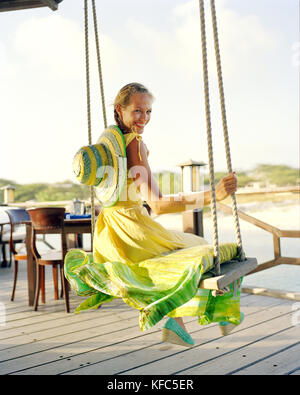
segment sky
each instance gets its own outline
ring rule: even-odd
[[[0,177],[20,183],[76,181],[72,169],[72,160],[77,150],[88,142],[86,96],[83,0],[64,0],[55,12],[45,8],[0,13],[0,124],[1,136]],[[106,110],[109,125],[114,123],[112,102],[120,88],[130,82],[140,82],[146,85],[155,97],[151,121],[144,131],[143,138],[150,152],[149,163],[153,171],[166,170],[179,171],[178,164],[188,160],[208,162],[202,66],[199,8],[199,0],[96,0],[104,83]],[[215,0],[216,5],[232,165],[237,172],[249,170],[262,163],[287,165],[299,168],[299,72],[300,56],[299,21],[299,1],[293,0]],[[206,14],[212,132],[215,171],[227,171],[216,74],[209,1],[205,0]],[[92,23],[92,16],[90,11],[90,49],[92,116],[92,140],[96,142],[104,128]]]

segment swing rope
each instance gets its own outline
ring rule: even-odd
[[[225,144],[226,157],[228,173],[232,173],[232,168],[230,148],[226,111],[225,101],[224,86],[223,82],[221,60],[218,33],[217,21],[216,14],[215,1],[211,0],[211,9],[213,30],[215,51],[217,70],[219,91],[221,108],[223,129],[224,140]],[[232,207],[235,226],[235,230],[238,248],[239,254],[241,260],[245,260],[242,244],[241,234],[238,215],[236,197],[234,192],[231,196],[232,202]]]
[[[97,57],[98,69],[100,86],[100,90],[102,103],[102,107],[104,124],[105,129],[107,128],[107,124],[106,109],[105,104],[104,87],[102,70],[101,63],[101,58],[99,40],[96,9],[95,0],[92,0],[93,11],[94,29],[95,35],[96,49]]]
[[[88,0],[85,0],[84,12],[85,20],[85,50],[86,72],[86,90],[87,96],[86,94],[87,102],[87,109],[88,131],[88,144],[90,145],[92,144],[91,127],[91,110],[90,89],[90,83],[89,62],[89,47],[88,26]]]
[[[216,196],[215,190],[214,167],[213,151],[212,138],[211,127],[210,106],[209,89],[208,74],[207,55],[206,38],[205,17],[205,13],[203,0],[199,0],[200,14],[201,39],[202,47],[202,58],[203,70],[204,88],[205,104],[206,118],[207,140],[208,146],[209,168],[209,174],[211,193],[211,206],[213,225],[213,236],[214,258],[215,275],[220,276],[219,247],[218,234],[217,219]]]
[[[219,248],[218,235],[217,218],[216,199],[215,188],[214,167],[213,152],[211,126],[209,89],[208,72],[207,57],[206,34],[204,0],[199,0],[201,33],[202,53],[204,88],[206,119],[207,136],[209,163],[209,169],[211,193],[211,206],[213,225],[213,240],[215,264],[215,275],[217,276],[221,274],[219,259]],[[221,61],[218,36],[216,13],[214,0],[210,0],[211,8],[214,42],[217,68],[219,91],[221,107],[223,130],[227,164],[228,172],[232,174],[232,169],[230,149],[226,113],[224,89],[223,83]],[[242,244],[236,200],[235,193],[231,194],[233,206],[233,214],[239,255],[241,260],[245,260]]]
[[[84,0],[84,13],[85,35],[85,43],[86,77],[86,85],[87,107],[88,134],[88,144],[92,146],[91,114],[91,105],[90,82],[89,52],[89,40],[88,36],[89,32],[88,9],[88,0]],[[104,88],[102,72],[99,40],[96,9],[95,0],[92,0],[92,6],[94,25],[96,48],[100,89],[102,104],[104,127],[107,128],[107,120],[105,107]],[[92,245],[93,249],[93,239],[95,224],[95,210],[94,187],[90,185],[91,212],[91,225]]]
[[[90,84],[89,61],[89,51],[88,28],[88,4],[87,0],[85,0],[84,5],[84,9],[85,31],[85,49],[86,71],[86,86],[87,108],[88,134],[88,144],[90,145],[92,144],[91,123],[91,109],[90,88]],[[91,211],[91,246],[93,250],[93,239],[95,222],[94,195],[94,187],[90,186]]]

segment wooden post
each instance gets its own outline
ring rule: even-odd
[[[273,234],[274,253],[274,258],[277,259],[281,257],[281,250],[280,237],[276,236],[278,235]]]
[[[28,294],[29,306],[33,306],[34,305],[34,301],[36,284],[36,266],[32,252],[31,246],[32,228],[31,222],[27,223],[26,224],[26,240],[27,262],[27,270],[28,290]]]
[[[170,176],[170,194],[174,194],[175,192],[175,184],[174,182],[175,178],[174,173],[171,173]]]
[[[182,170],[182,186],[183,192],[195,192],[201,190],[201,176],[200,174],[201,166],[205,166],[206,164],[202,162],[197,162],[190,160],[179,165]],[[203,226],[203,209],[196,209],[194,210],[190,210],[182,213],[182,218],[183,232],[188,233],[192,233],[203,237],[204,233]]]
[[[4,204],[8,205],[6,204],[14,203],[15,195],[15,187],[11,185],[6,185],[1,188],[4,192]]]
[[[160,172],[158,175],[158,182],[160,191],[162,191],[162,187],[163,181],[162,182],[163,177],[163,173]]]

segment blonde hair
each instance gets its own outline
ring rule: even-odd
[[[153,99],[155,98],[154,97],[152,93],[143,85],[139,83],[130,83],[121,88],[121,89],[118,93],[115,99],[114,104],[114,117],[116,122],[118,126],[122,129],[124,128],[121,119],[120,120],[119,115],[117,112],[116,107],[118,105],[122,105],[120,106],[125,107],[130,104],[131,96],[137,93],[148,94]]]

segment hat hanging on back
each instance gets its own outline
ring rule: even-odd
[[[111,207],[117,202],[124,186],[127,175],[127,165],[126,148],[124,136],[118,126],[113,125],[104,130],[96,144],[82,147],[76,154],[73,161],[73,169],[77,179],[80,183],[95,186],[95,194],[103,207]]]

